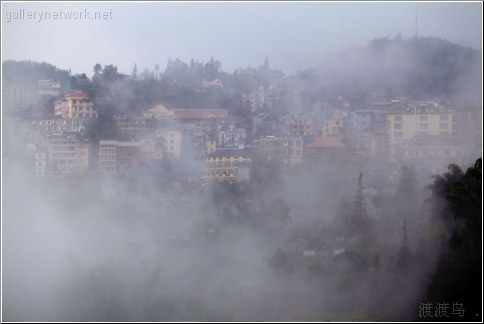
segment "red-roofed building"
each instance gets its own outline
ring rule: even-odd
[[[98,117],[98,112],[94,109],[94,105],[87,94],[81,91],[74,91],[64,96],[64,98],[55,102],[55,115],[60,117],[68,119],[77,118],[90,119]]]
[[[306,159],[310,160],[331,159],[336,159],[345,157],[348,152],[347,148],[342,141],[340,137],[331,137],[318,137],[311,143],[307,145],[304,151],[304,155]]]

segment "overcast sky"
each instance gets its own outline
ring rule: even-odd
[[[140,72],[145,68],[153,69],[155,63],[164,68],[169,57],[188,61],[193,58],[204,62],[213,57],[221,61],[223,70],[231,72],[235,69],[250,66],[257,67],[263,63],[265,56],[269,57],[271,66],[282,70],[287,73],[293,73],[318,63],[325,54],[335,52],[342,48],[365,45],[373,38],[401,33],[405,37],[413,37],[416,28],[415,17],[418,6],[419,35],[441,37],[467,46],[482,49],[482,3],[303,3],[299,2],[243,3],[180,3],[176,2],[144,3],[2,3],[2,59],[45,61],[65,69],[71,69],[73,73],[87,73],[90,77],[95,63],[117,65],[121,72],[129,74],[136,62]],[[107,19],[96,20],[84,18],[77,13],[79,19],[41,19],[27,19],[28,12],[46,12],[66,15],[71,11],[86,12],[101,12]]]

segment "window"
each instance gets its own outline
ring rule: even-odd
[[[429,128],[429,124],[427,123],[419,123],[419,129],[422,130],[427,130]]]
[[[445,130],[449,129],[449,124],[447,123],[440,123],[440,129],[445,129]]]
[[[449,116],[447,115],[440,115],[440,120],[443,121],[448,121],[449,120]]]
[[[419,118],[420,121],[427,121],[429,120],[429,116],[427,115],[420,115]]]
[[[401,116],[393,116],[393,120],[396,122],[397,121],[402,121],[403,119],[403,117]]]
[[[398,123],[394,124],[394,129],[397,130],[402,130],[403,128],[403,124],[401,123],[396,124]]]

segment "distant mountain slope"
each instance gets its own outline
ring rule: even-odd
[[[480,102],[481,94],[482,63],[480,51],[464,47],[446,40],[432,37],[404,39],[399,36],[393,38],[387,37],[373,39],[366,47],[352,48],[340,53],[336,56],[328,57],[318,66],[307,70],[299,74],[301,79],[310,81],[315,89],[324,93],[337,93],[354,102],[368,101],[377,98],[392,98],[403,96],[411,98],[442,97],[459,101]]]
[[[62,89],[68,89],[70,86],[70,72],[67,70],[62,70],[51,64],[43,62],[43,63],[28,61],[15,61],[9,60],[2,63],[2,73],[4,85],[7,86],[14,83],[31,83],[37,84],[38,80],[47,79],[52,79],[61,82]]]

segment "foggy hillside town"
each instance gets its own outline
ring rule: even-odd
[[[2,2],[2,127],[1,322],[259,322],[319,322],[342,321],[369,322],[482,322],[482,2],[143,2]]]

